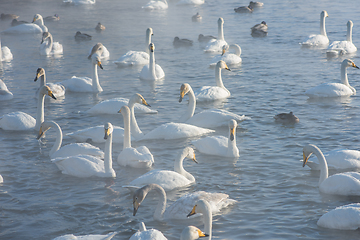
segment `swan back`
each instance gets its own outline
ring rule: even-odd
[[[181,234],[180,240],[193,240],[197,239],[201,237],[204,237],[209,236],[209,235],[202,232],[201,230],[194,226],[188,226],[184,228]]]

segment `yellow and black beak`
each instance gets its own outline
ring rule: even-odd
[[[356,63],[352,63],[352,66],[355,68],[359,69],[360,68],[356,65],[354,64]]]
[[[134,208],[133,211],[133,216],[135,216],[140,205],[140,203],[139,203],[135,200],[133,203]]]
[[[181,89],[180,94],[179,102],[182,102],[182,100],[185,94],[184,90],[182,90]]]
[[[102,67],[101,61],[100,62],[98,59],[97,64],[103,71],[103,65]]]
[[[194,156],[191,160],[195,161],[194,162],[198,164],[197,160],[196,159],[195,154],[194,152]]]
[[[142,104],[143,104],[147,106],[151,107],[146,101],[145,99],[142,99]]]
[[[150,47],[150,51],[153,52],[154,52],[154,46],[152,44]]]
[[[307,157],[303,151],[303,168],[305,166],[309,158],[310,158],[311,154],[310,153]]]
[[[235,129],[236,128],[230,128],[230,140],[233,141],[234,141]]]
[[[229,66],[226,65],[225,69],[229,71],[231,71],[231,69],[227,67]]]
[[[56,98],[53,94],[52,91],[49,90],[48,93],[49,96],[56,100]]]
[[[37,140],[41,138],[45,132],[41,130],[43,129],[40,127],[39,133],[37,137]]]
[[[227,49],[222,49],[222,55],[220,56],[223,56],[225,54],[226,50]]]
[[[195,205],[191,211],[187,216],[188,217],[189,217],[196,214],[196,210],[195,212],[197,205]]]
[[[35,78],[34,81],[34,82],[38,80],[37,79],[41,76],[39,75],[41,74],[37,73]]]
[[[34,23],[37,19],[34,17],[32,23]]]
[[[210,235],[206,234],[200,230],[199,229],[197,230],[199,237],[206,237]]]
[[[105,129],[105,134],[104,139],[107,139],[109,137],[110,133],[110,129]]]

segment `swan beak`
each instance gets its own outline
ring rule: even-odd
[[[200,230],[197,230],[199,237],[206,237],[210,235],[206,234]]]
[[[359,69],[359,67],[354,64],[356,63],[352,63],[352,66],[355,68]]]
[[[196,210],[197,205],[195,205],[191,211],[187,216],[188,217],[189,217],[196,214],[195,210]]]
[[[231,71],[230,67],[229,69],[227,65],[225,68],[225,69],[229,71]]]
[[[184,98],[185,92],[183,91],[181,91],[180,94],[179,102],[182,102],[183,96]]]
[[[154,47],[152,45],[150,48],[151,53],[152,52],[154,52]]]
[[[194,156],[191,160],[192,160],[196,163],[198,164],[197,159],[196,161],[195,153]]]
[[[224,49],[222,49],[222,55],[220,56],[223,56],[225,54],[226,50]]]
[[[56,98],[53,94],[52,91],[48,91],[48,95],[54,99],[56,100]]]
[[[234,139],[235,132],[235,128],[231,128],[230,131],[230,140],[233,141]]]
[[[44,132],[43,133],[42,128],[40,128],[38,136],[37,135],[37,140],[38,140],[43,136]]]
[[[38,80],[37,79],[41,76],[38,74],[36,74],[36,76],[34,80],[34,82]]]
[[[34,23],[37,19],[34,17],[32,23]]]
[[[121,109],[117,112],[120,113],[121,113]]]
[[[97,65],[102,69],[103,69],[101,62],[102,61],[97,61]]]
[[[146,101],[145,99],[142,99],[142,104],[143,104],[147,106],[151,107]]]
[[[105,129],[105,134],[104,139],[107,139],[109,137],[110,133],[110,129]]]
[[[133,212],[133,216],[135,216],[140,205],[141,204],[136,201],[134,201],[133,204],[134,207]]]
[[[305,166],[309,158],[310,158],[311,154],[310,153],[307,157],[303,151],[303,168]]]

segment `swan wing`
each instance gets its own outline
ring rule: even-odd
[[[176,3],[178,4],[175,5],[200,5],[205,3],[205,0],[182,0]]]
[[[13,58],[13,56],[10,49],[6,46],[2,47],[1,46],[2,56],[1,54],[2,58],[1,60],[0,58],[0,61],[11,61]]]
[[[360,151],[354,150],[341,149],[337,150],[334,150],[324,153],[328,166],[329,169],[360,169]],[[316,156],[313,156],[309,158],[307,165],[313,170],[320,170],[319,164],[318,160]],[[312,164],[308,165],[310,161],[311,163]]]
[[[319,85],[308,90],[305,93],[308,97],[313,98],[333,97],[337,97],[353,95],[355,94],[349,87],[343,84],[339,83],[324,83],[320,85]]]
[[[225,40],[221,40],[214,39],[210,40],[206,47],[204,51],[206,52],[210,52],[214,53],[217,52],[221,53],[222,51],[222,49],[224,45],[228,45],[226,41]]]
[[[190,142],[195,146],[197,150],[203,153],[211,155],[224,156],[228,155],[227,154],[228,148],[228,138],[227,138],[223,136],[209,136],[198,140],[194,140]]]
[[[329,177],[322,182],[319,187],[320,191],[324,193],[338,195],[356,195],[356,196],[360,195],[360,173],[354,172],[347,172],[345,173],[341,173],[333,175]]]
[[[52,240],[109,240],[113,238],[118,232],[111,232],[111,233],[104,235],[88,235],[76,236],[72,234],[69,234],[57,237]]]
[[[4,115],[0,118],[0,127],[4,130],[13,130],[17,131],[30,130],[34,129],[36,122],[35,118],[23,112],[14,112]]]
[[[87,111],[87,113],[92,114],[118,114],[119,111],[122,106],[127,105],[128,105],[129,99],[125,98],[112,98],[114,99],[105,100],[97,104]],[[148,107],[138,103],[135,103],[134,108],[135,113],[148,113],[155,114],[159,112]]]
[[[352,203],[354,204],[350,204],[338,207],[325,214],[318,220],[317,225],[321,227],[342,230],[357,230],[360,226],[360,203]]]
[[[303,47],[310,47],[315,46],[313,47],[320,46],[325,46],[329,44],[329,40],[327,36],[321,35],[320,34],[318,35],[312,34],[314,35],[310,35],[307,40],[301,43]]]
[[[119,154],[118,159],[118,163],[122,166],[128,166],[136,168],[147,168],[151,167],[154,162],[153,156],[147,147],[143,146],[136,148],[131,148],[133,147],[126,148]]]
[[[151,1],[142,7],[143,8],[147,10],[163,10],[168,8],[168,5],[166,1],[152,1],[154,0]]]
[[[104,135],[104,126],[102,125],[97,125],[99,126],[91,127],[66,134],[67,135],[81,142],[91,141],[95,143],[103,143],[105,142]],[[123,128],[117,126],[113,126],[113,143],[121,143],[123,142],[124,130]]]
[[[31,34],[42,33],[43,31],[41,27],[36,24],[30,23],[25,23],[27,24],[22,24],[12,27],[9,28],[1,32],[1,33],[8,34]]]
[[[93,92],[92,83],[92,79],[87,77],[79,77],[73,76],[72,78],[62,81],[61,84],[64,85],[67,90],[75,92]]]
[[[198,90],[194,92],[196,97],[196,100],[199,101],[211,101],[220,99],[224,99],[230,96],[230,92],[223,88],[215,86],[203,86]]]
[[[167,239],[159,230],[153,229],[148,229],[150,230],[143,231],[139,231],[132,235],[130,239],[131,240],[167,240]]]
[[[119,59],[113,62],[119,66],[126,66],[141,65],[145,65],[149,63],[149,54],[145,52],[141,51],[128,51],[128,52],[119,58]]]
[[[51,155],[51,158],[65,157],[77,155],[81,154],[82,155],[90,155],[102,158],[104,158],[104,152],[99,148],[92,145],[88,143],[73,143],[61,147],[58,151]]]
[[[357,49],[355,45],[351,42],[347,41],[334,41],[334,42],[330,44],[327,50],[330,51],[334,50],[335,51],[339,53],[337,54],[340,54],[353,53],[357,51]]]

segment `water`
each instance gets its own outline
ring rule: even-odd
[[[46,17],[57,13],[61,21],[46,24],[55,40],[64,45],[64,55],[58,58],[39,56],[40,35],[18,36],[2,36],[2,44],[10,48],[15,58],[11,62],[2,64],[0,75],[14,95],[13,100],[1,102],[0,115],[20,110],[35,116],[36,112],[34,93],[38,86],[33,80],[38,67],[45,68],[48,81],[55,82],[67,79],[73,76],[92,76],[87,55],[91,47],[101,41],[110,51],[110,59],[103,61],[104,70],[98,70],[103,92],[97,95],[66,92],[65,98],[56,100],[45,99],[45,119],[57,121],[64,133],[109,122],[123,127],[122,115],[90,116],[83,112],[100,101],[116,97],[130,97],[137,92],[142,94],[151,106],[160,113],[153,115],[137,115],[139,126],[146,133],[163,123],[177,120],[187,107],[185,103],[178,103],[180,84],[187,82],[195,89],[205,85],[214,85],[214,70],[207,67],[213,55],[203,53],[203,46],[197,42],[198,33],[217,35],[217,19],[223,16],[225,40],[229,43],[238,43],[242,49],[242,64],[222,73],[224,83],[233,96],[224,102],[213,104],[198,104],[196,111],[216,107],[249,116],[253,119],[241,123],[237,131],[237,144],[241,152],[239,159],[227,159],[196,153],[198,164],[185,161],[185,168],[197,178],[195,185],[168,194],[169,204],[185,193],[200,190],[226,193],[239,202],[213,218],[213,239],[358,239],[359,231],[337,231],[317,227],[316,222],[326,212],[338,206],[360,201],[359,197],[339,197],[320,194],[317,186],[319,173],[302,167],[302,147],[309,142],[318,146],[325,152],[337,148],[359,149],[359,110],[360,100],[358,96],[321,101],[308,100],[304,91],[323,82],[337,82],[340,78],[340,58],[327,59],[324,50],[302,49],[298,44],[310,34],[319,32],[319,14],[326,9],[330,16],[325,20],[330,41],[346,39],[346,22],[350,19],[354,22],[353,37],[354,43],[359,46],[358,13],[352,2],[316,1],[264,1],[265,5],[251,14],[236,14],[232,9],[248,2],[220,1],[208,0],[204,5],[180,7],[169,1],[169,9],[163,12],[147,12],[140,8],[148,1],[123,1],[99,0],[94,6],[68,6],[59,1],[0,1],[1,12],[20,14],[20,20],[31,21],[36,12]],[[0,192],[0,239],[49,239],[66,234],[105,234],[111,231],[121,232],[113,239],[128,239],[138,228],[138,223],[144,221],[147,227],[161,230],[168,239],[178,239],[183,228],[190,223],[204,229],[200,222],[161,223],[153,220],[152,216],[157,199],[155,194],[150,194],[140,208],[136,216],[132,217],[132,199],[127,190],[121,187],[147,171],[121,167],[114,161],[114,166],[117,176],[113,183],[104,179],[79,179],[61,174],[47,156],[55,139],[53,131],[48,131],[42,144],[37,141],[35,132],[11,132],[0,130],[0,172],[4,179]],[[144,50],[145,31],[149,27],[153,27],[156,61],[165,70],[166,78],[154,84],[138,80],[141,68],[119,68],[112,62],[129,50]],[[145,141],[134,145],[146,145],[154,155],[156,169],[172,169],[176,154],[190,143],[190,139],[167,141]],[[274,123],[273,115],[291,111],[300,118],[300,123],[292,127]],[[269,35],[264,38],[251,38],[250,27],[264,20],[269,24]],[[175,36],[194,40],[194,47],[173,49],[172,42]],[[348,69],[349,83],[359,91],[359,70]],[[78,30],[93,35],[93,40],[86,42],[76,42],[73,37]],[[201,23],[192,23],[191,18],[197,11],[204,17]],[[113,156],[115,160],[122,148],[122,144],[113,144]],[[94,28],[99,21],[107,27],[105,31],[97,33]],[[0,31],[9,27],[9,21],[0,21]],[[227,128],[218,128],[216,134],[227,134]],[[359,65],[359,58],[356,54],[350,57]],[[64,137],[64,144],[74,142],[71,138]]]

